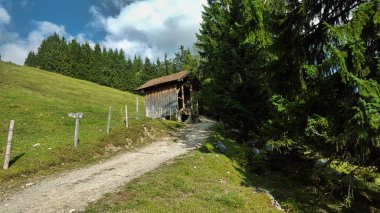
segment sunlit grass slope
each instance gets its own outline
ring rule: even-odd
[[[112,142],[112,138],[125,140],[126,137],[141,137],[138,135],[143,121],[131,120],[131,128],[127,130],[124,127],[124,106],[128,104],[129,116],[134,118],[136,109],[136,95],[106,87],[85,81],[71,78],[34,68],[24,67],[6,63],[0,62],[0,145],[0,162],[3,166],[5,146],[10,120],[15,120],[14,138],[12,146],[11,163],[12,163],[8,171],[0,170],[0,183],[15,177],[36,173],[55,166],[60,167],[71,162],[87,162],[104,153],[104,143]],[[74,135],[75,119],[68,117],[69,112],[84,112],[84,118],[80,122],[80,143],[78,149],[74,149],[73,142]],[[114,135],[106,136],[107,119],[109,106],[113,107],[111,127],[111,131]],[[143,99],[139,98],[140,113],[139,117],[143,119]],[[121,133],[124,137],[119,137]],[[119,143],[123,141],[114,141]]]

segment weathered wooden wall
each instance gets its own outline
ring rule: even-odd
[[[154,89],[146,92],[145,97],[145,116],[151,118],[158,118],[168,116],[171,114],[176,114],[178,107],[177,90],[175,85],[169,85],[171,86],[161,87],[157,88],[159,89]]]

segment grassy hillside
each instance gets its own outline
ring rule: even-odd
[[[124,129],[124,107],[127,103],[130,117],[135,116],[135,104],[136,96],[129,93],[101,86],[88,82],[67,77],[33,68],[19,66],[7,63],[0,62],[0,140],[1,144],[0,151],[0,163],[3,164],[5,146],[10,120],[15,119],[14,139],[12,145],[11,164],[9,171],[0,170],[0,183],[20,176],[25,177],[31,174],[44,173],[44,171],[60,169],[72,164],[90,162],[105,155],[117,145],[125,144],[127,137],[137,142],[141,135],[143,122],[148,126],[155,122],[158,126],[160,121],[143,121],[130,120],[131,129]],[[80,122],[80,143],[77,151],[73,145],[75,119],[68,117],[69,112],[84,112],[84,118]],[[111,131],[111,135],[106,135],[106,129],[109,105],[113,107]],[[139,97],[139,102],[140,118],[143,118],[143,98]]]

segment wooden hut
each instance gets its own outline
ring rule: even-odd
[[[184,70],[180,72],[150,80],[138,88],[137,91],[144,93],[145,116],[151,118],[171,118],[171,116],[175,115],[177,119],[183,121],[193,115],[198,113],[198,109],[197,102],[193,105],[193,99],[195,92],[199,91],[200,85],[200,81],[196,78],[190,78],[189,71]]]

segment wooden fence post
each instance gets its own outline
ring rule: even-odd
[[[79,119],[82,119],[84,116],[82,112],[78,112],[76,113],[69,113],[68,116],[76,119],[75,122],[75,127],[74,144],[75,148],[79,147],[78,146],[79,138]]]
[[[139,118],[139,112],[138,105],[139,107],[138,102],[138,96],[136,96],[136,120],[140,119]]]
[[[110,130],[110,126],[112,114],[112,106],[110,106],[109,109],[108,121],[107,128],[107,134],[109,134]]]
[[[5,158],[4,162],[3,169],[8,169],[9,165],[10,157],[11,148],[11,144],[13,137],[14,125],[15,121],[13,120],[11,120],[10,123],[9,131],[7,141],[6,147]]]
[[[128,109],[126,104],[125,107],[125,114],[126,124],[126,128],[128,128]]]
[[[78,147],[79,133],[79,118],[76,118],[75,125],[75,130],[74,145],[76,149]]]

